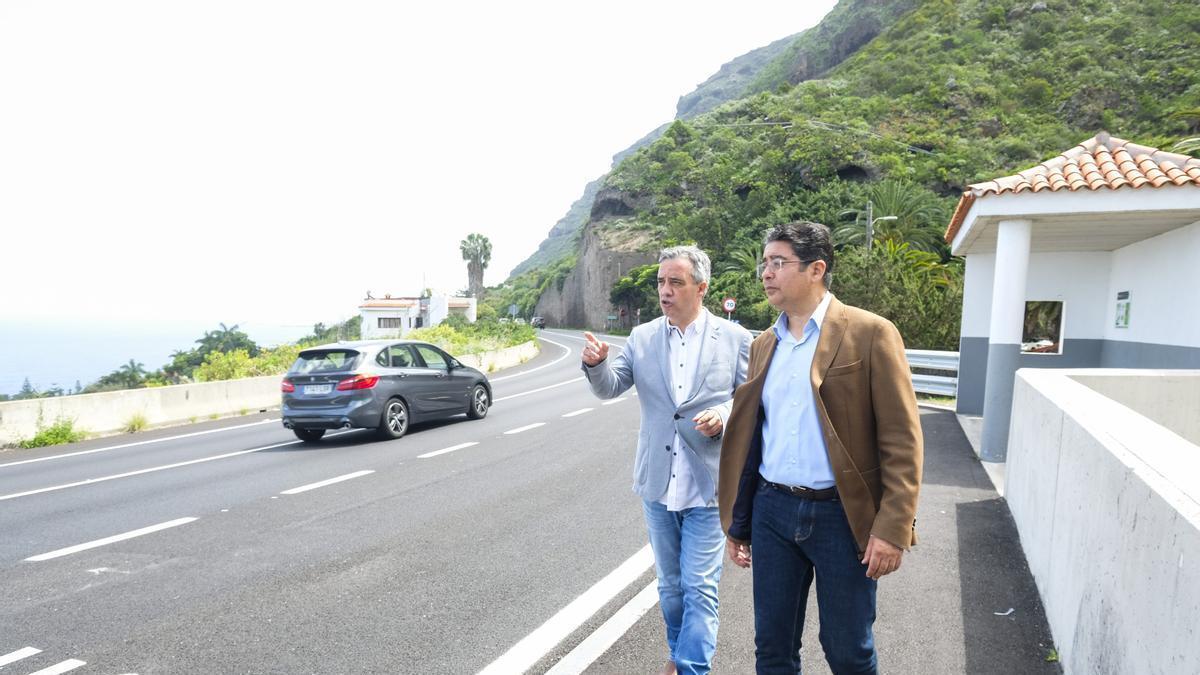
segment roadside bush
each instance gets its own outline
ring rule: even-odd
[[[148,425],[148,420],[142,413],[135,413],[127,420],[123,428],[126,433],[136,433],[145,429]]]
[[[445,322],[436,326],[414,330],[406,334],[405,338],[429,342],[438,346],[455,356],[497,350],[521,344],[535,339],[535,330],[530,326],[510,323],[482,322],[467,324],[457,329]]]
[[[74,420],[66,418],[58,418],[55,423],[48,427],[39,426],[38,431],[34,437],[20,442],[19,447],[28,449],[77,442],[85,439],[87,435],[86,431],[74,429]]]

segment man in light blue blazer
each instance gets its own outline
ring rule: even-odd
[[[711,266],[708,256],[695,246],[676,246],[660,251],[657,281],[659,300],[664,316],[634,328],[620,355],[608,360],[609,345],[588,333],[582,355],[583,369],[594,394],[603,399],[615,398],[636,385],[641,409],[641,425],[634,467],[634,491],[642,498],[649,537],[655,558],[659,594],[670,654],[662,673],[708,674],[716,644],[718,620],[718,589],[725,543],[715,497],[723,426],[732,406],[733,392],[746,378],[751,337],[746,329],[710,313],[702,304],[708,288]]]

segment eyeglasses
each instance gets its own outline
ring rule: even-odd
[[[789,260],[778,257],[759,263],[756,267],[757,277],[762,278],[767,269],[777,273],[782,270],[785,265],[792,264],[799,264],[806,265],[816,261],[818,259],[808,260]]]

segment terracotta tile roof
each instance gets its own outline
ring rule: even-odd
[[[1190,184],[1200,186],[1200,159],[1131,143],[1102,132],[1056,157],[1014,175],[968,186],[955,210],[945,236],[946,242],[952,242],[975,200],[986,196],[1013,193],[1070,190],[1068,191],[1153,187]]]

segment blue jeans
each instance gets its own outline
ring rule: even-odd
[[[724,539],[717,507],[697,507],[671,513],[664,504],[643,500],[644,512],[651,545],[654,553],[660,603],[665,624],[670,655],[680,674],[704,674],[709,672],[716,645],[718,625],[718,586],[722,569]]]
[[[831,671],[836,675],[878,672],[872,627],[875,619],[877,582],[867,577],[840,500],[814,501],[761,485],[754,499],[752,522],[753,585],[757,674],[801,674],[800,649],[809,589],[815,577],[820,624],[819,638]]]

